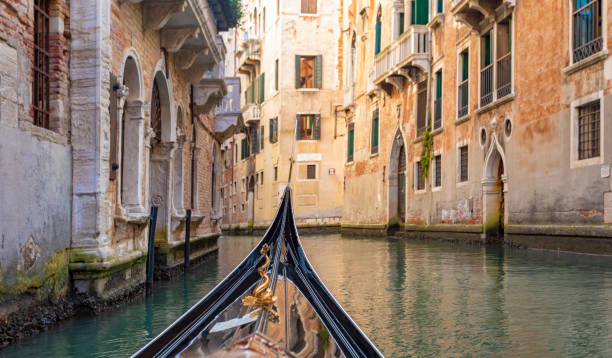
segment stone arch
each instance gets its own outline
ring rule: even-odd
[[[407,164],[405,136],[400,126],[398,127],[393,138],[392,143],[389,160],[388,181],[388,217],[391,222],[395,217],[401,225],[405,222],[406,200],[406,178]]]
[[[150,124],[151,132],[149,158],[149,203],[158,207],[157,222],[155,233],[156,237],[161,237],[160,241],[169,242],[173,241],[170,229],[173,199],[173,159],[176,148],[175,137],[175,115],[172,94],[172,87],[163,70],[158,68],[153,78],[150,90]],[[158,62],[158,67],[164,63],[163,59]]]
[[[508,187],[507,184],[507,168],[505,154],[503,149],[497,139],[497,135],[493,132],[491,135],[491,139],[484,162],[482,183],[483,187],[483,231],[486,240],[492,242],[499,241],[503,241],[504,231],[504,226],[507,221],[506,201]]]
[[[117,81],[127,88],[120,90],[124,92],[119,104],[121,121],[120,128],[120,148],[118,160],[120,164],[120,179],[118,183],[118,190],[121,194],[121,204],[126,211],[132,213],[146,213],[142,191],[145,176],[141,169],[144,151],[144,129],[145,125],[144,104],[144,91],[142,65],[139,54],[132,47],[125,51],[122,62],[122,66]]]

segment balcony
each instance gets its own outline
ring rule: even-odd
[[[402,80],[404,77],[414,79],[414,75],[420,70],[424,72],[429,72],[429,63],[428,58],[429,54],[428,41],[429,32],[426,26],[422,25],[413,25],[397,39],[375,56],[374,79],[374,84],[385,88],[384,83],[390,84],[400,90],[402,86]]]
[[[495,19],[498,15],[510,10],[515,7],[516,0],[453,0],[451,12],[458,21],[468,26],[474,30],[479,31],[480,29],[481,22],[487,18]]]
[[[260,119],[260,105],[256,103],[248,103],[243,109],[243,117],[245,124],[258,123]]]
[[[261,58],[261,43],[259,39],[255,38],[252,38],[243,43],[242,48],[238,50],[236,54],[237,60],[238,72],[247,74],[255,70],[256,66],[260,64]]]

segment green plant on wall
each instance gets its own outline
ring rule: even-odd
[[[429,168],[431,163],[433,150],[433,137],[432,137],[429,124],[428,124],[423,134],[423,139],[422,143],[423,149],[421,155],[419,164],[420,164],[422,171],[423,180],[426,180],[429,172]]]
[[[241,0],[231,0],[231,6],[233,11],[234,17],[233,21],[231,21],[233,26],[235,26],[239,24],[243,14],[242,3],[241,5]]]

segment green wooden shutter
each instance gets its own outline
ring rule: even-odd
[[[379,122],[378,111],[374,111],[374,116],[372,120],[371,147],[371,153],[374,154],[378,152],[378,138]]]
[[[468,79],[469,71],[469,54],[467,50],[461,54],[462,66],[462,81],[464,81]]]
[[[322,57],[321,55],[317,55],[314,59],[315,65],[315,79],[314,87],[317,88],[321,89],[322,87]]]
[[[483,37],[483,67],[485,67],[491,64],[492,56],[491,35],[491,31],[484,36]]]
[[[274,143],[273,139],[274,127],[274,119],[270,119],[269,124],[269,141],[270,143]]]
[[[295,58],[295,88],[301,88],[301,83],[300,64],[301,60],[299,55],[296,55]]]
[[[348,137],[347,159],[348,163],[349,162],[353,161],[354,149],[354,125],[350,124],[349,128]]]
[[[314,133],[314,139],[316,140],[320,140],[321,138],[321,116],[319,115],[315,115],[314,118],[314,129],[313,127]]]
[[[377,21],[376,24],[375,47],[375,55],[379,53],[381,50],[381,33],[382,23],[379,21]]]
[[[438,0],[437,3],[437,12],[439,13],[443,13],[443,0]]]
[[[410,24],[412,25],[416,24],[416,18],[417,20],[416,11],[416,0],[412,0],[410,4],[411,10],[411,19]]]
[[[416,24],[422,25],[426,25],[427,24],[429,20],[429,16],[428,11],[429,9],[428,4],[429,0],[417,0],[416,3]]]
[[[296,127],[297,125],[296,132],[296,139],[298,140],[302,139],[301,122],[301,117],[300,115],[296,115]]]
[[[260,104],[264,102],[265,98],[265,73],[262,73],[259,77],[259,84],[258,82],[259,88],[259,94],[258,103]]]
[[[400,35],[403,34],[404,30],[404,20],[405,16],[404,12],[400,12],[399,15],[399,33]]]
[[[260,128],[260,149],[262,150],[264,149],[265,133],[265,127],[262,125]]]

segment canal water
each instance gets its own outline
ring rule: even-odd
[[[612,357],[612,257],[579,255],[554,252],[484,248],[446,243],[382,239],[363,239],[330,235],[301,237],[306,253],[323,281],[346,310],[387,357]],[[153,295],[128,304],[102,315],[77,317],[61,323],[40,334],[0,351],[0,357],[127,357],[165,328],[206,293],[241,261],[258,241],[260,237],[228,237],[219,239],[219,255],[194,269],[184,278],[171,282],[157,282]]]

